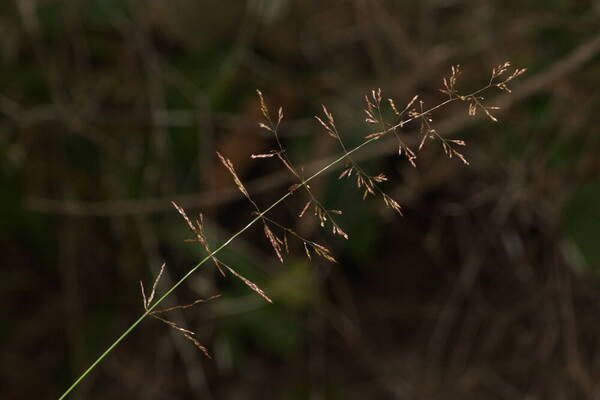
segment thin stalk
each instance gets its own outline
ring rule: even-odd
[[[264,210],[256,215],[249,223],[211,252],[192,268],[151,305],[149,305],[147,310],[136,320],[86,369],[68,388],[59,398],[59,400],[65,399],[94,368],[122,341],[163,301],[176,289],[213,256],[217,254],[239,236],[245,232],[257,222],[266,214],[293,194],[292,190],[277,200]],[[419,118],[452,102],[458,100],[458,97],[453,97],[427,110],[385,130],[380,136],[374,137],[367,140],[335,159],[323,167],[306,179],[301,181],[300,186],[304,186],[327,170],[344,160],[350,155],[358,151],[372,142],[407,123]],[[492,85],[487,86],[474,92],[464,97],[473,96],[489,88]]]

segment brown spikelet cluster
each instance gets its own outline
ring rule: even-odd
[[[420,121],[419,133],[421,137],[418,149],[420,152],[428,140],[432,140],[436,139],[440,141],[445,155],[451,158],[454,156],[460,159],[465,165],[469,165],[469,163],[466,159],[463,154],[456,149],[456,146],[466,146],[466,144],[463,140],[453,139],[447,139],[439,134],[431,125],[433,121],[430,113],[424,111],[424,103],[420,100],[420,111],[413,110],[412,115]],[[452,71],[459,71],[456,68]]]
[[[248,287],[270,303],[272,303],[272,300],[267,296],[263,290],[254,283],[245,277],[240,274],[236,271],[230,267],[224,264],[222,265],[233,275],[244,282]]]
[[[232,176],[237,187],[244,196],[256,207],[256,204],[254,203],[245,187],[236,173],[233,165],[231,161],[227,158],[223,156],[218,152],[215,152],[219,158],[221,162],[226,168]]]
[[[273,248],[278,259],[283,263],[282,249],[283,241],[273,234],[273,233],[267,224],[265,222],[264,227],[264,231],[265,235],[271,244]]]
[[[451,73],[448,77],[443,77],[443,82],[444,88],[439,90],[443,93],[447,94],[450,98],[457,97],[458,93],[456,89],[456,84],[461,73],[460,65],[451,66]]]
[[[511,65],[510,62],[506,62],[492,69],[490,80],[487,85],[472,93],[468,94],[461,94],[458,89],[457,85],[461,72],[460,65],[452,66],[450,74],[442,79],[443,87],[440,91],[448,96],[448,100],[426,111],[422,100],[419,104],[419,110],[413,108],[408,112],[409,119],[400,123],[401,125],[413,120],[420,120],[420,126],[419,131],[421,138],[418,149],[420,151],[428,141],[438,139],[441,143],[444,154],[450,158],[455,157],[462,161],[467,166],[469,163],[465,157],[457,148],[467,146],[463,140],[455,139],[447,139],[440,135],[432,126],[432,111],[444,105],[457,100],[468,104],[468,116],[475,116],[480,109],[493,123],[499,121],[491,112],[501,109],[496,106],[488,106],[484,104],[484,98],[481,93],[493,87],[509,92],[511,91],[506,84],[524,73],[527,69],[515,69],[510,75],[505,76]]]
[[[392,122],[386,121],[382,109],[382,89],[372,90],[370,94],[365,96],[366,107],[364,111],[366,115],[365,122],[371,126],[375,126],[376,130],[364,137],[370,141],[375,140],[391,132],[397,139],[399,156],[404,155],[409,163],[415,168],[417,156],[415,151],[405,144],[398,131],[411,121],[419,121],[419,131],[421,138],[417,151],[421,151],[428,141],[438,139],[441,143],[444,154],[450,158],[456,157],[464,164],[469,164],[466,158],[457,148],[466,146],[465,141],[458,139],[446,139],[433,128],[432,112],[451,102],[459,100],[468,103],[468,115],[475,116],[479,108],[492,121],[497,122],[497,118],[491,112],[500,109],[495,106],[487,106],[483,104],[484,98],[480,94],[486,90],[495,87],[504,91],[510,92],[507,84],[524,73],[526,69],[515,69],[512,73],[507,75],[511,62],[506,62],[492,69],[491,77],[488,84],[475,92],[465,95],[459,93],[457,86],[461,72],[460,65],[452,66],[450,74],[443,78],[443,88],[439,90],[448,96],[447,100],[431,108],[426,109],[423,101],[419,101],[418,108],[414,107],[419,95],[414,96],[401,111],[397,106],[394,99],[388,97],[387,102],[395,118]],[[334,121],[333,115],[323,106],[325,118],[315,117],[328,135],[338,140],[345,155],[345,167],[338,179],[349,178],[354,174],[356,178],[356,184],[358,188],[363,190],[363,199],[371,195],[380,194],[386,206],[391,208],[401,214],[401,206],[382,190],[378,184],[388,180],[383,174],[372,176],[365,172],[351,157],[342,140]]]
[[[383,190],[379,184],[388,181],[388,178],[383,174],[372,175],[366,172],[353,158],[349,153],[335,125],[333,116],[324,105],[323,109],[327,122],[317,116],[315,117],[326,130],[328,134],[337,140],[341,149],[345,155],[345,166],[338,179],[354,177],[357,188],[361,190],[363,199],[372,196],[380,195],[386,206],[402,215],[401,206],[387,194]],[[377,131],[366,136],[365,138],[371,140],[376,140],[390,131],[396,136],[398,143],[398,151],[399,155],[405,154],[409,161],[414,165],[415,154],[401,139],[396,131],[400,125],[396,127],[384,120],[382,109],[382,94],[381,89],[371,91],[370,96],[365,96],[366,107],[364,111],[366,115],[365,121],[367,124],[377,126]],[[417,98],[416,95],[401,112],[399,111],[393,99],[389,98],[388,103],[395,116],[400,119]]]
[[[393,132],[398,144],[398,156],[404,155],[412,166],[416,168],[415,160],[416,156],[412,149],[402,141],[397,129],[402,127],[404,123],[403,119],[406,112],[408,111],[418,98],[418,95],[414,96],[407,104],[402,111],[398,111],[395,102],[392,98],[388,98],[388,103],[397,121],[391,124],[384,120],[381,103],[382,99],[381,89],[371,91],[371,96],[365,96],[366,107],[365,112],[367,115],[365,122],[379,127],[379,130],[366,136],[366,139],[376,138],[377,139],[386,133]]]
[[[282,241],[271,231],[258,205],[250,196],[238,176],[231,161],[217,152],[218,157],[222,163],[231,174],[237,187],[244,195],[252,205],[254,207],[256,215],[262,220],[264,229],[263,229],[266,237],[273,248],[278,259],[283,263],[283,259],[281,251],[281,245]],[[261,99],[261,109],[265,114],[265,118],[269,117],[268,110],[262,99],[262,95],[259,90],[259,95]],[[252,155],[256,158],[266,158],[264,154],[259,155]],[[279,115],[283,116],[282,111],[280,111]]]
[[[286,227],[271,219],[267,217],[263,217],[270,223],[276,226],[284,232],[284,240],[279,244],[283,246],[283,250],[284,248],[287,254],[289,251],[287,237],[288,234],[302,242],[306,254],[309,260],[313,259],[311,255],[313,253],[320,257],[321,257],[332,263],[337,263],[337,260],[333,256],[328,248],[320,244],[310,240],[302,236],[290,228]],[[337,210],[329,210],[332,211],[339,211]]]
[[[311,189],[310,185],[305,182],[305,178],[301,169],[295,167],[293,162],[289,159],[280,139],[279,132],[279,127],[283,119],[283,112],[280,106],[278,110],[278,118],[276,123],[271,119],[269,109],[260,90],[256,90],[259,97],[260,109],[265,122],[259,122],[259,127],[263,128],[272,133],[278,148],[266,154],[257,154],[250,156],[254,158],[271,158],[266,155],[273,155],[277,157],[286,170],[290,172],[298,182],[290,186],[288,190],[292,192],[296,191],[298,188],[303,187],[308,197],[308,199],[298,215],[301,219],[307,212],[312,207],[314,215],[319,222],[320,226],[324,228],[329,222],[333,234],[348,239],[348,236],[342,229],[333,217],[334,214],[342,214],[341,210],[331,210],[326,208],[316,196]],[[326,117],[324,121],[317,117],[319,121],[327,130],[332,137],[337,137],[337,132],[333,117],[324,106],[323,109]],[[265,233],[275,252],[280,261],[283,261],[281,254],[281,245],[284,243],[278,238],[267,228],[265,228]]]
[[[309,199],[299,214],[300,218],[304,216],[307,210],[312,206],[314,211],[314,215],[319,221],[320,227],[325,227],[328,220],[331,224],[332,234],[341,236],[348,240],[348,235],[343,231],[332,216],[332,212],[323,206],[323,205],[314,194],[309,185],[305,183],[305,179],[300,168],[298,170],[287,156],[279,137],[278,130],[279,125],[283,118],[282,107],[279,108],[277,125],[275,125],[269,120],[268,108],[264,104],[264,99],[260,91],[257,91],[259,95],[264,118],[270,125],[269,131],[273,133],[279,150],[273,150],[272,153],[276,154],[283,165],[298,181],[298,183],[291,185],[289,190],[293,192],[300,187],[304,187]],[[333,117],[323,105],[323,109],[326,116],[327,123],[317,117],[319,121],[327,130],[332,137],[336,137],[337,133]],[[341,214],[342,212],[338,210],[335,214]],[[259,124],[260,127],[266,124]]]
[[[490,88],[495,87],[503,91],[511,93],[511,91],[507,84],[527,71],[525,68],[515,68],[511,74],[506,74],[511,66],[511,62],[506,62],[493,68],[491,72],[490,79],[487,85],[473,93],[465,95],[460,94],[456,88],[456,84],[460,73],[460,66],[453,66],[451,70],[451,74],[443,79],[444,88],[440,89],[441,92],[447,94],[450,100],[458,99],[464,102],[468,103],[468,115],[473,116],[477,115],[477,110],[480,110],[491,120],[497,123],[498,119],[490,112],[501,108],[494,106],[488,106],[484,105],[484,97],[478,94]]]
[[[324,127],[326,131],[330,136],[334,138],[338,138],[339,137],[333,116],[328,110],[325,105],[322,105],[323,112],[326,117],[327,122],[323,121],[319,116],[315,116],[315,119]]]
[[[491,121],[498,122],[497,118],[492,112],[500,109],[500,107],[494,106],[488,106],[484,104],[485,98],[479,94],[490,88],[494,87],[507,92],[511,92],[507,84],[524,73],[526,69],[521,69],[517,68],[509,75],[506,74],[511,66],[511,62],[506,62],[497,66],[492,69],[490,79],[487,85],[480,89],[470,94],[464,95],[458,91],[456,86],[460,72],[460,66],[453,66],[451,69],[451,74],[443,79],[444,88],[440,89],[441,92],[447,94],[450,101],[459,100],[468,104],[468,116],[476,116],[478,110],[482,111]],[[421,115],[421,133],[422,137],[420,149],[427,139],[433,139],[438,138],[441,142],[444,153],[450,158],[454,156],[460,159],[463,163],[468,165],[468,161],[465,158],[456,148],[456,146],[466,146],[465,142],[461,140],[452,140],[442,138],[430,125],[431,119],[427,116]]]
[[[172,311],[190,308],[198,304],[210,301],[220,297],[220,295],[215,295],[205,299],[198,299],[189,304],[175,306],[160,310],[151,310],[152,302],[155,296],[158,283],[164,271],[165,264],[163,264],[158,275],[155,279],[149,297],[146,297],[143,283],[140,280],[140,284],[144,308],[147,314],[171,327],[181,333],[184,337],[192,342],[204,355],[210,359],[211,357],[206,347],[200,343],[197,339],[192,336],[196,334],[195,333],[179,326],[174,322],[161,315]]]
[[[489,84],[509,93],[513,92],[508,88],[507,83],[511,82],[514,79],[526,72],[526,68],[516,68],[511,75],[505,76],[505,74],[511,66],[511,63],[508,61],[492,69],[492,71]],[[497,83],[494,81],[500,79]]]
[[[191,222],[184,210],[174,202],[171,203],[181,215],[187,223],[189,228],[195,235],[195,239],[189,239],[186,241],[198,242],[207,253],[223,277],[225,274],[225,269],[241,280],[250,288],[267,301],[272,303],[272,300],[255,284],[218,259],[210,248],[204,231],[203,219],[203,215],[199,213],[199,217],[196,221],[195,225]]]
[[[209,248],[204,231],[203,214],[199,213],[197,221],[196,219],[196,224],[193,224],[183,209],[178,205],[174,202],[171,203],[179,213],[183,217],[191,231],[195,234],[195,239],[189,239],[186,241],[192,241],[197,242],[208,252],[211,259],[223,277],[226,275],[221,267],[221,264],[218,260],[212,253]]]

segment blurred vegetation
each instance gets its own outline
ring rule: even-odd
[[[470,168],[444,157],[439,147],[431,146],[419,155],[417,170],[395,155],[393,147],[364,152],[362,165],[392,178],[387,188],[404,207],[405,217],[398,218],[377,201],[362,201],[350,182],[338,182],[335,171],[311,185],[328,207],[345,210],[340,220],[351,239],[346,242],[322,232],[312,217],[295,218],[304,203],[299,195],[274,212],[275,218],[335,250],[339,265],[305,260],[300,244],[291,242],[292,256],[281,266],[258,227],[226,249],[222,259],[264,289],[276,301],[269,306],[235,278],[221,278],[211,265],[201,269],[170,300],[170,306],[221,293],[222,298],[175,315],[178,324],[196,332],[215,359],[207,360],[192,345],[157,321],[145,321],[72,396],[76,398],[279,398],[283,399],[424,398],[455,399],[512,398],[592,398],[598,395],[600,269],[600,138],[596,123],[600,97],[594,88],[600,83],[600,2],[567,0],[337,1],[249,1],[9,0],[0,8],[0,233],[5,264],[0,293],[8,318],[0,322],[1,363],[0,386],[6,398],[56,397],[143,310],[138,281],[151,282],[164,261],[169,281],[179,279],[204,253],[186,240],[186,225],[169,203],[174,199],[192,213],[206,214],[209,239],[215,246],[246,223],[252,210],[241,198],[213,154],[217,149],[228,156],[261,205],[269,204],[287,190],[290,180],[277,162],[250,160],[248,155],[272,149],[272,139],[255,126],[260,117],[255,90],[260,87],[272,108],[282,105],[286,116],[281,131],[291,159],[303,165],[336,153],[336,146],[312,120],[324,103],[332,110],[348,144],[358,144],[367,133],[361,109],[363,94],[379,86],[400,105],[418,93],[430,106],[440,101],[441,79],[453,63],[464,66],[460,86],[468,90],[486,84],[491,67],[507,60],[529,69],[497,123],[466,117],[465,107],[451,107],[433,116],[441,134],[466,140]],[[585,57],[554,76],[543,75],[583,48]],[[521,96],[520,91],[542,76],[545,80]],[[413,145],[417,134],[407,129],[406,139]],[[487,101],[505,101],[490,92]]]

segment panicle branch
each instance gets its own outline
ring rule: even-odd
[[[340,147],[345,157],[345,167],[337,179],[349,178],[354,174],[357,188],[363,191],[362,199],[366,199],[369,196],[379,194],[384,201],[384,204],[400,214],[402,214],[400,205],[387,194],[383,190],[379,184],[387,181],[388,179],[383,173],[372,175],[366,172],[353,158],[350,154],[336,127],[332,114],[323,105],[323,110],[329,122],[328,124],[323,123],[322,119],[316,117],[318,121],[328,129],[328,133],[337,140]],[[382,100],[382,93],[381,89],[371,91],[370,96],[365,94],[365,101],[366,107],[364,111],[366,115],[365,122],[371,125],[378,125],[379,130],[366,136],[366,139],[372,140],[376,140],[385,134],[392,125],[387,123],[384,118],[381,106]],[[394,128],[393,131],[398,141],[399,154],[405,153],[409,160],[413,165],[414,154],[410,148],[404,144]],[[403,110],[399,112],[393,99],[388,98],[388,103],[393,113],[401,120],[402,116],[410,106],[417,99],[416,95]]]
[[[314,252],[314,253],[330,262],[337,263],[337,261],[332,255],[330,250],[324,246],[316,242],[310,240],[302,236],[290,228],[280,224],[277,222],[267,217],[263,217],[283,231],[285,235],[284,237],[285,239],[283,243],[286,252],[290,252],[287,245],[287,234],[293,236],[302,242],[306,253],[308,258],[311,259],[310,249]],[[331,210],[334,211],[339,211],[337,210]]]
[[[165,267],[165,263],[163,263],[159,273],[153,282],[152,289],[150,296],[146,297],[143,283],[140,281],[141,292],[142,294],[143,304],[146,314],[162,322],[181,333],[184,337],[192,342],[198,349],[202,351],[204,355],[210,359],[212,358],[205,346],[204,346],[196,339],[191,335],[195,335],[194,332],[179,326],[173,321],[158,315],[177,310],[189,309],[197,304],[210,301],[220,297],[220,295],[215,295],[205,299],[198,299],[189,304],[175,306],[160,310],[151,310],[152,302],[155,295],[157,286],[163,274]],[[185,215],[186,221],[189,221],[186,216]]]
[[[259,127],[265,129],[274,135],[277,146],[277,150],[272,150],[268,153],[252,155],[251,158],[270,158],[275,155],[282,164],[299,182],[289,187],[290,192],[295,192],[298,188],[303,187],[307,194],[309,199],[299,214],[299,218],[303,217],[308,209],[313,206],[315,216],[318,220],[321,227],[325,227],[328,220],[331,224],[332,233],[348,239],[348,235],[344,232],[332,216],[332,212],[325,207],[313,192],[310,186],[306,182],[302,169],[297,169],[287,155],[279,136],[279,126],[283,118],[283,112],[281,107],[279,107],[278,114],[278,120],[275,125],[269,117],[269,109],[260,90],[256,90],[259,97],[260,108],[265,121],[259,123]],[[323,105],[323,109],[325,116],[325,120],[316,117],[319,122],[326,130],[330,136],[335,137],[338,135],[334,120],[332,115]],[[265,233],[275,252],[277,257],[283,262],[281,250],[281,242],[265,225]],[[337,210],[341,215],[341,211]]]
[[[251,289],[267,301],[272,303],[272,300],[254,283],[230,267],[215,256],[215,252],[210,249],[204,230],[203,219],[203,215],[199,213],[199,217],[196,221],[196,225],[192,224],[189,218],[182,207],[181,207],[174,202],[172,202],[173,205],[188,224],[189,227],[195,235],[195,239],[189,239],[186,241],[198,242],[207,253],[223,277],[225,274],[224,269],[227,270],[247,285]]]
[[[426,109],[423,101],[419,101],[419,110],[413,107],[419,96],[414,96],[400,112],[393,98],[388,98],[388,104],[396,119],[392,124],[385,120],[381,105],[382,101],[382,89],[372,90],[370,94],[365,96],[366,107],[364,111],[366,115],[365,122],[370,125],[374,125],[379,128],[365,137],[369,141],[377,140],[391,131],[397,139],[399,156],[404,155],[412,166],[416,167],[415,161],[417,157],[415,151],[405,144],[398,131],[408,123],[416,120],[420,121],[419,131],[421,138],[417,151],[421,151],[428,140],[438,139],[441,143],[444,154],[449,158],[456,157],[465,164],[469,164],[466,158],[457,148],[466,146],[465,141],[458,139],[447,139],[440,135],[432,126],[432,112],[454,101],[460,101],[468,103],[468,115],[475,116],[479,108],[491,121],[498,122],[497,118],[491,113],[500,107],[484,105],[484,98],[479,94],[486,90],[495,87],[504,91],[510,92],[507,84],[524,73],[526,69],[515,69],[511,74],[505,75],[511,66],[510,62],[506,62],[493,68],[490,79],[487,85],[472,93],[464,95],[460,93],[457,87],[461,71],[460,65],[452,66],[449,75],[442,79],[443,87],[440,91],[448,96],[447,100],[433,107]],[[315,117],[328,134],[339,142],[345,157],[345,166],[338,179],[349,178],[355,173],[357,187],[363,190],[363,199],[378,192],[382,197],[387,206],[401,213],[401,206],[382,190],[377,184],[388,180],[382,173],[376,177],[369,175],[353,160],[345,146],[336,127],[332,114],[323,106],[325,118]]]

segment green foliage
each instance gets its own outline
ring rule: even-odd
[[[318,292],[314,280],[313,267],[303,259],[289,261],[286,265],[286,269],[282,271],[270,280],[266,287],[267,292],[275,299],[277,303],[292,310],[303,310],[310,306],[318,297]]]
[[[303,329],[301,322],[287,311],[277,306],[266,306],[261,309],[250,311],[236,316],[234,320],[229,324],[224,324],[232,330],[224,333],[239,343],[247,343],[271,354],[278,357],[285,357],[295,352],[302,343]]]

